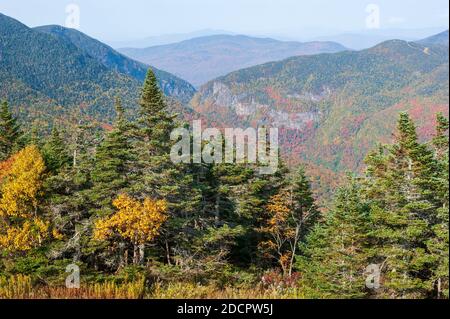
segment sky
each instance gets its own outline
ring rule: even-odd
[[[356,32],[398,29],[448,28],[449,9],[447,0],[293,0],[77,0],[0,0],[0,12],[16,19],[32,27],[49,24],[57,24],[75,27],[88,34],[105,41],[122,41],[168,34],[187,33],[205,29],[224,30],[243,34],[276,35],[294,38],[329,35],[347,32]]]

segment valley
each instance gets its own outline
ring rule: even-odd
[[[335,41],[292,42],[208,29],[179,34],[182,25],[193,29],[204,12],[212,13],[218,23],[229,14],[257,19],[260,27],[276,22],[271,11],[284,10],[272,35],[292,23],[291,34],[308,30],[302,19],[288,20],[290,8],[266,3],[239,11],[227,4],[218,15],[219,1],[196,7],[183,1],[183,20],[174,9],[142,2],[137,7],[100,0],[83,4],[82,26],[77,19],[81,8],[73,3],[68,11],[71,28],[60,26],[50,15],[38,26],[31,20],[30,26],[0,12],[0,299],[183,299],[177,313],[212,315],[218,308],[183,301],[194,299],[448,299],[449,193],[449,30],[415,41],[378,38],[394,27],[364,32],[374,37],[341,37],[364,45],[365,49],[353,50]],[[135,46],[117,50],[88,34],[124,34],[130,30],[138,34],[167,34],[127,41]],[[354,16],[352,11],[327,0],[330,10]],[[253,312],[249,306],[229,304],[233,313]],[[404,23],[408,20],[392,15],[377,22]],[[243,30],[251,20],[232,21]],[[97,5],[111,14],[105,20]],[[265,305],[274,313],[278,310],[269,302]],[[216,25],[203,16],[201,23]],[[111,19],[120,11],[120,19]]]
[[[185,120],[201,119],[210,125],[221,127],[257,128],[263,125],[280,128],[281,154],[290,167],[302,163],[309,166],[318,194],[328,194],[336,187],[344,172],[364,169],[363,157],[379,141],[390,142],[389,134],[395,126],[396,113],[408,110],[418,123],[422,139],[429,139],[433,122],[432,113],[441,112],[448,114],[448,30],[438,35],[416,42],[390,40],[363,51],[349,51],[335,43],[296,43],[229,35],[204,37],[153,48],[121,51],[142,60],[147,55],[167,59],[160,65],[176,71],[177,64],[186,66],[185,75],[199,76],[204,72],[213,72],[205,80],[220,73],[227,73],[225,60],[230,59],[229,69],[273,59],[282,60],[244,68],[213,79],[196,89],[186,81],[164,71],[153,68],[162,90],[168,97],[172,110]],[[28,44],[12,56],[3,54],[0,74],[3,78],[0,97],[12,99],[17,114],[48,127],[52,126],[50,118],[56,116],[61,122],[78,113],[106,127],[115,114],[111,106],[116,95],[121,97],[131,117],[135,117],[140,87],[149,66],[125,56],[106,45],[78,31],[58,26],[45,26],[31,29],[5,16],[0,16],[5,36],[21,34],[17,41]],[[26,69],[19,68],[29,56],[28,52],[47,51],[51,45],[60,51],[52,51],[54,62],[40,60],[33,53]],[[3,40],[3,52],[7,52],[15,44]],[[212,59],[219,61],[223,71],[215,70]],[[201,63],[197,65],[183,60],[190,56]],[[57,71],[46,78],[42,70],[50,69]],[[84,59],[82,72],[76,71],[80,59]],[[223,54],[231,54],[232,58],[224,58]],[[302,56],[282,58],[293,54]],[[26,76],[30,71],[35,77]],[[78,94],[83,87],[83,95]]]

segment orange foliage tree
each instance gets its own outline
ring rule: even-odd
[[[295,255],[298,248],[299,241],[303,235],[305,226],[313,216],[314,211],[312,207],[305,211],[297,209],[298,203],[294,198],[292,189],[284,189],[279,193],[271,197],[267,206],[268,219],[265,224],[260,230],[267,235],[268,239],[260,243],[260,248],[262,248],[268,256],[277,260],[280,265],[285,276],[291,276],[295,259]]]
[[[167,218],[167,203],[163,200],[154,200],[147,198],[142,202],[136,200],[125,194],[121,194],[113,202],[114,207],[118,210],[115,214],[108,218],[99,220],[95,223],[94,230],[94,238],[97,240],[106,240],[118,236],[123,239],[129,241],[133,246],[133,263],[138,264],[142,263],[144,259],[144,252],[145,244],[152,241],[158,236],[160,228]]]

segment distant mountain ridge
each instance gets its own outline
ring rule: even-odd
[[[292,42],[280,41],[269,38],[259,38],[240,35],[215,35],[196,38],[173,44],[142,49],[128,48],[119,49],[120,52],[136,60],[153,65],[187,80],[195,86],[199,86],[210,80],[240,69],[257,65],[271,61],[281,60],[292,56],[339,52],[347,49],[341,45],[333,42]]]
[[[158,46],[176,43],[187,40],[195,38],[208,36],[222,34],[235,35],[236,33],[228,31],[222,30],[207,29],[184,33],[165,34],[157,36],[152,36],[140,39],[131,40],[127,41],[109,41],[110,45],[115,48],[145,48],[154,46]]]
[[[449,46],[449,30],[447,30],[440,33],[430,37],[424,39],[419,41],[416,42],[423,45],[440,45]]]
[[[143,63],[131,59],[121,54],[105,44],[82,33],[74,29],[71,29],[56,25],[51,25],[34,28],[34,30],[50,34],[75,45],[75,46],[96,59],[108,68],[129,76],[134,78],[140,82],[144,81],[149,66]],[[167,72],[162,71],[156,68],[151,67],[158,79],[161,87],[165,95],[173,97],[184,103],[188,103],[195,93],[195,88],[187,82]]]
[[[312,41],[335,41],[351,49],[358,50],[368,49],[380,43],[394,39],[402,40],[411,42],[420,40],[431,34],[437,34],[445,28],[431,27],[433,28],[411,29],[384,29],[362,30],[332,35],[315,37],[311,38]]]

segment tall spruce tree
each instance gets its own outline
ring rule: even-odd
[[[116,119],[111,131],[107,133],[104,139],[97,148],[95,156],[95,165],[91,175],[93,185],[92,188],[91,198],[93,202],[103,214],[107,214],[111,213],[112,207],[112,199],[116,198],[120,192],[124,192],[127,187],[132,182],[133,176],[132,167],[136,158],[131,146],[129,134],[131,127],[125,116],[123,107],[120,98],[116,98],[115,106],[116,114]]]
[[[333,208],[326,216],[324,222],[316,225],[307,237],[306,242],[301,245],[303,255],[299,257],[296,266],[297,270],[302,274],[300,285],[308,298],[361,298],[367,295],[364,272],[369,263],[369,234],[370,228],[369,205],[362,199],[361,188],[355,180],[351,180],[349,184],[338,191]]]
[[[291,179],[290,186],[292,197],[292,206],[295,213],[299,218],[302,222],[301,233],[301,238],[304,238],[309,230],[313,227],[320,217],[318,209],[316,205],[312,190],[310,181],[306,175],[305,168],[302,166],[300,166],[295,173]]]
[[[174,143],[170,138],[171,133],[174,128],[181,125],[169,111],[164,96],[159,88],[153,72],[150,68],[143,86],[140,102],[140,113],[133,138],[133,143],[138,159],[136,166],[137,177],[136,182],[131,185],[130,190],[132,194],[139,198],[150,197],[156,199],[165,199],[168,203],[169,218],[161,230],[161,235],[159,241],[159,248],[167,262],[171,262],[173,255],[178,249],[177,241],[182,237],[186,225],[192,222],[194,212],[198,210],[198,204],[201,199],[199,185],[194,178],[195,169],[192,165],[171,163],[170,155],[171,147]]]
[[[431,228],[436,217],[436,212],[433,181],[436,173],[436,163],[433,157],[433,153],[423,144],[419,143],[414,123],[406,113],[401,113],[399,119],[394,144],[375,153],[370,154],[367,160],[368,165],[365,196],[371,200],[371,216],[374,227],[372,234],[374,248],[375,262],[382,266],[383,286],[378,293],[382,296],[393,298],[416,298],[425,297],[430,290],[428,281],[429,273],[429,265],[432,261],[432,257],[427,250],[426,243],[432,235]]]
[[[143,140],[142,150],[147,157],[144,160],[150,156],[161,156],[169,153],[172,143],[170,139],[170,134],[175,126],[174,120],[175,116],[170,114],[167,108],[167,104],[161,90],[159,89],[157,80],[153,71],[149,68],[142,90],[140,102],[140,116],[138,120],[139,126],[139,135]]]
[[[10,156],[15,151],[17,151],[20,146],[19,141],[21,134],[20,127],[16,119],[13,115],[9,109],[8,103],[5,101],[0,104],[0,161],[4,160]]]
[[[438,163],[437,170],[437,175],[435,179],[436,186],[434,193],[438,200],[437,209],[436,220],[432,228],[434,235],[427,243],[428,248],[432,255],[433,261],[432,269],[431,284],[434,289],[433,297],[440,298],[449,298],[449,204],[449,138],[448,136],[449,122],[442,114],[437,114],[437,122],[436,135],[433,142]]]
[[[152,70],[150,68],[143,86],[140,102],[140,115],[137,121],[137,127],[135,130],[135,149],[138,156],[138,163],[137,167],[139,175],[139,183],[134,184],[134,191],[138,196],[143,197],[146,195],[157,198],[165,198],[170,202],[174,202],[177,196],[176,187],[169,180],[177,175],[173,164],[170,160],[170,151],[172,143],[170,136],[171,132],[175,127],[175,117],[169,113],[164,97],[158,86],[156,78]]]
[[[58,128],[54,127],[51,134],[49,139],[45,143],[42,148],[43,156],[45,160],[47,169],[52,173],[55,174],[59,173],[60,170],[70,165],[70,157],[67,146],[61,133]]]

